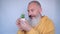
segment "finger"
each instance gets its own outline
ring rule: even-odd
[[[25,21],[26,24],[29,24],[28,21]]]
[[[16,25],[19,25],[20,24],[18,20],[16,23]]]
[[[17,19],[16,24],[20,24],[20,19],[21,18]]]
[[[24,29],[20,26],[17,27],[21,30],[22,30]]]
[[[21,24],[22,25],[26,25],[25,21],[21,21],[20,25]]]

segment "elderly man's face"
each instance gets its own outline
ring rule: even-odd
[[[41,8],[39,7],[38,6],[36,3],[30,3],[32,4],[28,5],[28,14],[31,19],[35,18],[40,12],[41,14]]]

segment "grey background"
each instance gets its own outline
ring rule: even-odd
[[[17,34],[18,29],[16,25],[16,19],[19,18],[22,13],[25,13],[26,15],[26,19],[28,17],[27,12],[27,7],[28,3],[32,0],[0,0],[0,34]],[[55,34],[60,34],[60,0],[36,0],[39,1],[41,3],[42,7],[43,10],[42,15],[45,15],[52,19],[54,23],[55,27]]]

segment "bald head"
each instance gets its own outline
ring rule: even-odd
[[[28,5],[32,4],[33,3],[34,3],[40,7],[41,7],[41,4],[37,1],[31,1],[31,3],[30,1]]]

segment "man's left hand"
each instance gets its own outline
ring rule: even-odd
[[[20,24],[23,30],[28,31],[30,31],[32,27],[31,27],[27,21],[24,21],[22,19]]]

